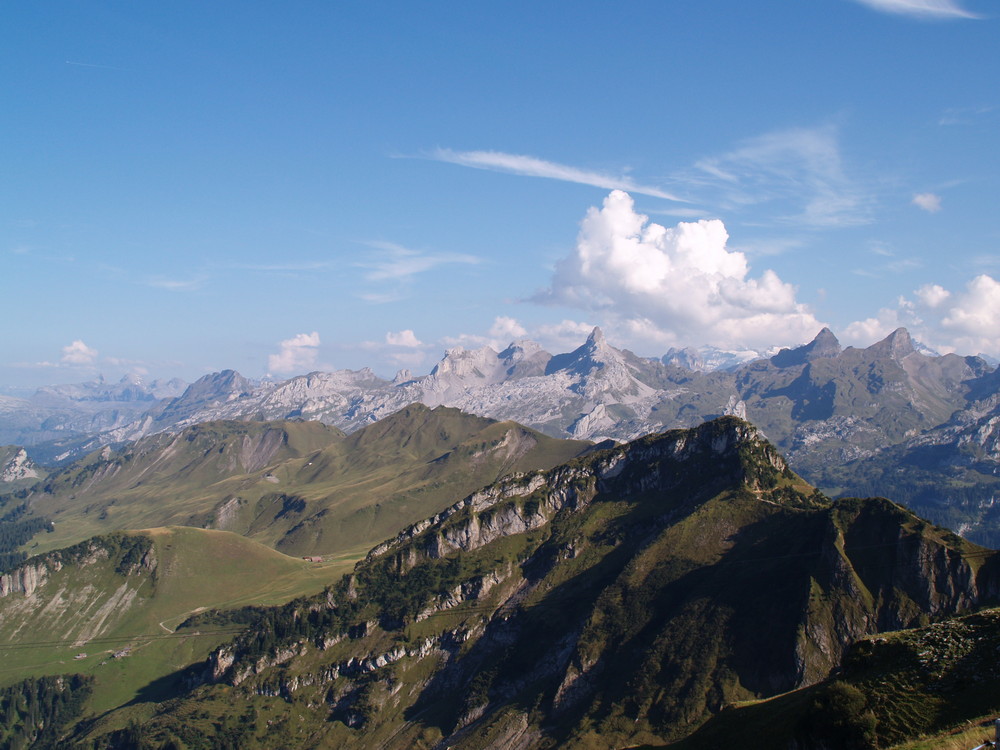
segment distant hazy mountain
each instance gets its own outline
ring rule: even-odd
[[[755,350],[744,350],[734,351],[722,350],[715,347],[683,348],[671,348],[660,360],[665,364],[678,366],[691,370],[702,372],[708,372],[716,370],[731,370],[749,362],[770,357],[780,350],[776,347],[765,351]]]
[[[79,442],[135,422],[165,401],[181,395],[187,384],[180,380],[146,382],[135,376],[127,375],[114,384],[101,378],[86,383],[41,387],[30,398],[0,397],[0,442],[33,447],[32,454],[38,461],[47,462],[66,450],[59,443],[75,448]],[[51,447],[35,448],[39,443],[53,443]]]
[[[1000,547],[1000,403],[999,374],[995,371],[981,381],[973,396],[982,395],[966,407],[956,411],[941,425],[915,435],[878,453],[843,465],[831,465],[823,473],[826,482],[840,491],[863,495],[873,494],[888,495],[979,543]]]
[[[501,350],[451,348],[428,375],[414,377],[406,371],[389,381],[368,370],[317,372],[283,381],[255,383],[230,370],[205,376],[172,399],[161,398],[170,388],[130,381],[111,386],[100,383],[42,389],[31,400],[32,409],[101,404],[110,406],[46,428],[45,435],[58,431],[76,438],[46,450],[63,458],[104,445],[220,419],[266,420],[296,418],[322,421],[350,432],[413,403],[451,406],[492,419],[513,420],[557,437],[630,439],[659,429],[692,425],[725,413],[745,416],[759,425],[798,465],[801,453],[812,452],[822,443],[821,463],[836,443],[843,450],[838,462],[866,455],[946,421],[954,411],[966,406],[975,381],[993,369],[981,358],[919,353],[903,328],[868,349],[843,348],[827,328],[812,343],[725,369],[710,369],[703,351],[673,351],[658,362],[612,347],[597,328],[582,346],[570,353],[551,355],[534,342],[520,340]],[[16,421],[16,403],[0,415],[0,424]],[[37,445],[37,434],[33,439],[8,442]],[[732,357],[758,357],[749,351]]]

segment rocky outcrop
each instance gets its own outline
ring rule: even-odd
[[[97,537],[65,549],[58,550],[31,558],[14,570],[0,576],[0,598],[20,593],[29,598],[56,573],[68,565],[84,569],[99,562],[111,560],[115,564],[117,573],[125,577],[141,573],[153,574],[158,566],[155,550],[148,538],[140,535],[116,534],[104,537]]]
[[[664,475],[644,470],[661,462],[685,462],[699,459],[720,460],[720,476],[725,475],[721,467],[726,466],[735,472],[731,479],[746,482],[759,490],[760,477],[745,473],[741,462],[735,460],[740,450],[754,452],[768,469],[781,473],[789,472],[786,462],[752,425],[736,418],[727,418],[690,430],[680,430],[602,451],[591,460],[574,463],[546,472],[512,475],[469,496],[438,514],[408,527],[395,538],[373,548],[365,559],[372,560],[405,546],[404,554],[397,558],[397,569],[406,571],[424,557],[439,558],[456,551],[470,552],[505,536],[522,533],[546,525],[556,513],[566,508],[581,510],[601,491],[637,492],[658,489]],[[611,487],[607,483],[619,477],[630,467],[638,469],[637,476],[619,480],[619,486]],[[495,507],[511,498],[521,498],[524,502]],[[416,547],[410,545],[417,537],[424,537]]]
[[[38,478],[40,476],[37,466],[32,462],[24,448],[12,446],[8,449],[0,448],[0,482],[13,482],[28,479]],[[6,450],[7,455],[3,456]]]
[[[44,585],[49,575],[49,562],[37,562],[25,564],[10,572],[0,575],[0,597],[5,597],[14,594],[22,594],[30,597],[38,587]],[[55,570],[60,570],[61,564],[54,560],[51,564]]]

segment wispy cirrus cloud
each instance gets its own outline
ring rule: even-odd
[[[924,264],[919,258],[913,257],[899,256],[891,246],[883,242],[875,241],[871,244],[871,253],[878,258],[876,262],[865,267],[859,267],[852,269],[851,273],[855,275],[870,278],[884,278],[888,276],[894,276],[921,268]]]
[[[304,261],[300,262],[289,262],[269,264],[250,264],[242,263],[232,264],[227,267],[237,270],[266,273],[295,273],[315,271],[329,270],[335,267],[335,263],[331,261]]]
[[[976,19],[982,17],[965,9],[958,0],[853,0],[856,2],[881,12],[927,19],[938,19],[959,18]]]
[[[944,111],[938,120],[938,124],[943,126],[968,125],[974,123],[985,115],[989,115],[998,109],[994,106],[987,106],[966,107],[959,107],[949,108]]]
[[[427,153],[426,157],[434,160],[463,166],[524,176],[547,178],[608,189],[617,189],[678,202],[689,202],[683,198],[667,192],[656,186],[640,184],[628,176],[616,176],[549,161],[532,156],[493,151],[456,151],[444,148],[439,148]]]
[[[80,67],[102,69],[126,72],[126,70],[122,68],[114,66],[76,61],[72,61],[66,60],[65,65]]]
[[[698,160],[692,168],[678,175],[677,179],[708,195],[705,202],[716,203],[725,210],[735,212],[745,208],[753,208],[756,222],[819,228],[860,225],[871,222],[870,207],[872,198],[861,184],[847,175],[841,154],[837,128],[832,125],[813,128],[796,128],[770,132],[744,141],[731,151]]]
[[[480,264],[482,259],[474,255],[454,253],[428,253],[411,249],[395,243],[378,241],[370,241],[365,244],[377,251],[377,256],[354,265],[366,269],[365,278],[370,281],[394,281],[401,282],[409,280],[416,275],[445,264]]]
[[[146,285],[156,288],[178,292],[193,291],[202,288],[208,280],[206,276],[199,276],[186,279],[174,279],[163,277],[153,277],[146,280]]]

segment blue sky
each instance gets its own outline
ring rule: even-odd
[[[612,343],[652,357],[677,344],[736,348],[802,344],[826,324],[847,344],[866,345],[901,325],[938,350],[1000,355],[1000,7],[985,0],[871,0],[519,3],[298,2],[45,3],[13,1],[0,7],[0,247],[1,385],[23,386],[137,372],[189,380],[228,366],[254,377],[369,365],[388,377],[400,366],[426,373],[446,348],[533,338],[555,352],[579,345],[592,325],[602,325]]]

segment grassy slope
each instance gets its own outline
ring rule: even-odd
[[[156,561],[155,573],[144,570],[126,577],[115,571],[114,560],[98,559],[83,566],[67,565],[50,575],[29,603],[21,593],[0,600],[0,649],[4,655],[0,684],[10,684],[26,676],[78,672],[95,675],[96,683],[90,709],[97,713],[141,697],[154,697],[167,684],[164,678],[207,655],[209,651],[232,634],[231,630],[213,635],[208,627],[201,634],[185,629],[174,635],[173,631],[191,613],[208,607],[230,608],[251,604],[278,604],[318,590],[348,570],[353,560],[315,564],[286,556],[232,533],[188,528],[162,528],[136,532],[152,539]],[[128,657],[111,659],[112,652],[131,647]],[[85,659],[73,659],[79,653],[88,653]]]
[[[44,492],[36,491],[29,500],[32,512],[55,521],[55,531],[35,538],[30,554],[62,548],[92,536],[119,529],[139,529],[173,525],[191,525],[192,518],[210,509],[231,493],[250,485],[273,491],[274,485],[263,478],[267,471],[257,459],[269,451],[252,451],[252,446],[271,446],[270,464],[279,464],[317,451],[343,438],[341,431],[315,422],[220,422],[194,426],[178,435],[157,435],[114,452],[98,451],[48,477]],[[251,450],[243,448],[249,442]]]
[[[376,544],[409,524],[433,514],[507,472],[556,465],[587,449],[589,442],[555,440],[512,423],[499,423],[445,408],[431,410],[417,404],[347,437],[316,423],[212,423],[183,433],[158,452],[123,454],[104,460],[95,455],[49,482],[54,491],[31,498],[31,510],[55,521],[56,531],[35,537],[30,553],[58,548],[95,534],[121,528],[141,528],[175,524],[229,529],[294,555],[329,554]],[[262,441],[262,430],[282,430],[288,437],[273,459],[249,472],[238,458],[244,442]]]

